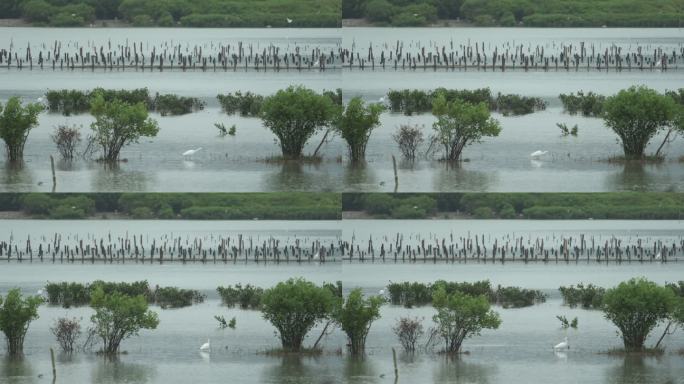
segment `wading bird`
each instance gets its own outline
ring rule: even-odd
[[[558,350],[567,349],[569,350],[570,347],[569,342],[567,337],[565,337],[563,342],[560,343],[554,346],[554,350]]]
[[[294,21],[292,19],[288,18],[286,18],[288,24],[290,24]]]
[[[187,156],[191,156],[198,152],[198,151],[202,150],[202,147],[200,147],[196,149],[191,149],[186,151],[182,153],[182,156],[186,157]]]
[[[532,159],[537,159],[541,157],[542,156],[546,155],[548,152],[549,151],[544,151],[538,150],[530,154],[530,157],[534,158]]]
[[[206,343],[202,344],[199,349],[202,351],[206,351],[211,349],[210,342],[209,338]]]

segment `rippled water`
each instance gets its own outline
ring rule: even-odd
[[[449,71],[340,70],[312,71],[219,71],[109,72],[32,70],[17,71],[0,68],[0,101],[16,94],[28,98],[37,98],[48,89],[105,87],[118,88],[148,87],[153,92],[169,92],[201,98],[209,103],[204,111],[178,117],[156,117],[162,129],[157,137],[126,147],[121,156],[128,160],[113,168],[89,161],[57,164],[58,191],[277,191],[281,190],[328,191],[394,191],[391,155],[400,156],[392,135],[400,124],[424,125],[424,136],[429,137],[433,120],[430,114],[407,117],[400,114],[383,113],[381,126],[374,131],[367,148],[367,163],[361,167],[348,164],[346,147],[341,137],[334,137],[321,148],[324,159],[320,164],[267,164],[261,160],[280,153],[273,136],[258,119],[227,116],[219,110],[215,94],[243,90],[267,95],[294,83],[320,90],[342,88],[345,99],[358,95],[376,101],[390,89],[411,88],[432,89],[436,87],[461,88],[490,87],[493,92],[514,93],[545,98],[550,107],[545,111],[518,117],[493,116],[502,122],[503,131],[498,138],[489,138],[464,150],[465,163],[451,168],[438,161],[421,159],[414,163],[399,162],[399,188],[400,192],[455,191],[684,191],[684,166],[678,159],[684,151],[678,140],[665,146],[668,161],[661,164],[611,164],[605,160],[622,152],[615,135],[598,120],[564,114],[557,94],[582,90],[608,94],[637,83],[663,91],[684,85],[684,71],[653,72],[649,71],[596,72],[574,71],[523,72]],[[422,42],[476,39],[491,44],[512,41],[553,46],[561,40],[592,41],[599,47],[612,44],[679,47],[684,36],[681,29],[456,29],[353,29],[337,30],[154,30],[117,29],[116,39],[143,40],[146,45],[174,39],[191,45],[252,39],[253,44],[288,44],[288,40],[328,47],[348,46],[354,41],[363,48],[371,41],[391,43],[397,39]],[[39,127],[32,131],[25,149],[25,164],[20,170],[4,162],[0,171],[0,191],[50,191],[50,155],[56,152],[49,135],[57,124],[82,124],[85,133],[92,119],[87,115],[65,117],[53,114],[42,114]],[[111,30],[96,29],[76,38],[73,29],[7,29],[0,36],[0,47],[12,40],[18,48],[29,42],[60,40],[105,43],[111,36]],[[555,123],[578,124],[580,136],[561,138]],[[213,125],[218,122],[237,126],[237,136],[220,138]],[[546,149],[550,154],[538,162],[530,160],[529,153]],[[181,152],[203,146],[203,150],[191,159],[182,159]],[[304,153],[312,153],[322,138],[321,133],[311,139]],[[647,152],[654,152],[662,137],[657,135]]]
[[[421,352],[412,357],[399,352],[399,382],[458,383],[526,383],[530,382],[585,383],[679,383],[684,375],[684,358],[673,353],[684,347],[681,332],[666,338],[667,354],[661,357],[615,357],[601,353],[622,345],[613,326],[598,312],[564,307],[557,287],[587,281],[607,288],[636,275],[663,283],[682,279],[684,263],[599,263],[402,263],[387,262],[304,264],[207,263],[183,264],[177,263],[153,264],[14,262],[0,264],[0,293],[16,286],[33,293],[48,281],[130,281],[146,279],[152,284],[170,285],[201,290],[209,295],[205,303],[186,308],[164,310],[153,306],[161,321],[157,329],[125,341],[122,346],[127,353],[110,362],[92,353],[57,356],[58,381],[110,383],[156,383],[213,382],[219,380],[254,383],[383,383],[393,380],[391,347],[401,349],[391,329],[400,316],[424,317],[424,326],[431,326],[432,307],[407,308],[384,305],[380,319],[373,324],[367,342],[367,356],[363,359],[352,358],[345,353],[345,337],[338,328],[323,340],[324,354],[318,357],[273,357],[260,353],[279,345],[270,325],[258,312],[221,307],[215,288],[220,285],[248,283],[267,288],[291,276],[302,276],[318,283],[342,280],[346,291],[358,286],[372,295],[390,281],[433,281],[440,278],[455,281],[491,280],[492,284],[513,285],[542,290],[550,295],[546,303],[519,309],[495,308],[504,320],[499,330],[487,330],[463,344],[468,353],[455,360],[430,352]],[[63,222],[61,228],[49,221],[2,221],[1,229],[19,239],[31,232],[35,237],[52,236],[58,229],[63,236],[98,236],[136,233],[148,227],[151,236],[172,233],[176,236],[187,237],[232,233],[249,233],[262,236],[340,236],[345,239],[390,236],[397,232],[422,237],[468,234],[532,236],[586,235],[601,238],[665,240],[681,239],[684,229],[682,221],[505,221],[501,220],[435,221],[388,221],[349,220],[342,222],[263,222],[101,221]],[[20,361],[0,360],[0,383],[40,383],[50,377],[49,346],[56,346],[48,327],[60,316],[76,316],[87,322],[92,310],[88,308],[66,309],[42,305],[39,319],[32,323],[25,342],[26,357]],[[218,330],[213,315],[236,316],[237,329]],[[579,329],[562,330],[554,316],[578,317]],[[567,336],[572,346],[568,353],[554,353],[550,347]],[[213,350],[208,354],[200,353],[197,348],[210,337]],[[317,326],[305,343],[311,345],[321,330]],[[653,344],[661,328],[655,330],[647,344]]]

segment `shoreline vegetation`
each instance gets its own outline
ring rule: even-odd
[[[603,219],[624,220],[678,220],[684,218],[684,195],[678,193],[660,192],[617,192],[613,193],[419,193],[392,194],[388,193],[345,193],[342,197],[342,219],[508,219],[553,220]]]
[[[681,5],[675,0],[663,0],[648,2],[641,2],[633,0],[604,0],[599,2],[588,0],[555,0],[541,1],[519,0],[421,0],[410,2],[399,0],[342,0],[342,12],[343,26],[438,27],[463,26],[494,27],[661,27],[681,27],[684,21]]]
[[[237,0],[209,0],[198,2],[186,0],[163,1],[155,0],[4,0],[0,4],[0,26],[71,27],[97,26],[102,27],[183,27],[210,28],[275,28],[284,27],[307,28],[332,28],[341,26],[341,0],[260,0],[257,7],[254,3]]]
[[[95,219],[186,220],[337,220],[341,218],[341,198],[339,194],[329,193],[316,193],[295,192],[291,193],[95,193],[62,193],[58,194],[38,193],[0,193],[0,219]]]

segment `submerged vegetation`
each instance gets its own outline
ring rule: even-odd
[[[20,211],[32,218],[69,219],[82,219],[94,216],[105,218],[114,214],[117,218],[138,219],[230,220],[272,219],[291,220],[335,220],[341,217],[340,194],[326,193],[282,192],[279,193],[79,193],[50,194],[46,193],[6,193],[0,195],[0,211]]]
[[[164,27],[279,27],[339,27],[341,23],[340,0],[261,0],[256,8],[253,3],[240,0],[207,0],[200,2],[185,0],[163,1],[135,0],[7,0],[0,2],[0,19],[8,19],[21,18],[35,26],[68,27],[87,26],[100,20],[104,25],[121,20],[134,26],[143,27],[159,26]]]
[[[21,162],[23,159],[23,151],[30,132],[34,127],[38,125],[38,116],[43,110],[43,105],[36,103],[29,103],[24,106],[18,97],[11,97],[4,106],[1,102],[0,105],[0,137],[5,143],[7,157],[10,162]]]
[[[525,289],[517,287],[507,287],[497,286],[496,289],[492,288],[490,282],[486,280],[474,282],[448,282],[443,280],[439,280],[432,283],[407,282],[397,283],[390,283],[387,287],[390,303],[397,305],[402,305],[409,308],[414,306],[427,305],[433,302],[434,293],[439,290],[443,290],[448,294],[459,292],[466,295],[473,296],[481,296],[486,297],[488,301],[494,304],[500,305],[505,308],[517,308],[529,306],[546,301],[546,295],[540,291]]]
[[[603,107],[606,97],[601,95],[596,94],[593,92],[584,93],[582,90],[576,93],[564,94],[560,94],[559,97],[563,105],[564,111],[572,115],[580,114],[586,117],[600,117],[603,112]]]
[[[603,302],[603,297],[605,294],[605,289],[591,284],[585,285],[580,283],[575,286],[571,284],[569,287],[561,286],[559,290],[562,296],[564,304],[572,308],[579,306],[584,309],[600,309]]]
[[[408,26],[422,26],[435,24],[442,20],[462,20],[480,26],[489,26],[572,27],[677,27],[681,25],[681,4],[674,0],[647,2],[640,2],[632,0],[607,0],[598,2],[587,0],[557,0],[539,1],[517,0],[460,0],[456,1],[436,0],[421,0],[410,2],[399,0],[342,0],[342,15],[343,19],[362,18],[380,26],[389,25],[397,27]]]
[[[342,197],[342,211],[362,211],[376,218],[407,219],[417,219],[452,215],[480,219],[650,219],[684,219],[684,196],[678,193],[656,192],[635,193],[631,192],[617,192],[613,193],[420,193],[391,194],[379,193],[345,193]]]
[[[264,291],[262,288],[247,284],[243,286],[239,283],[234,286],[229,285],[225,287],[221,286],[217,288],[217,291],[223,304],[229,307],[233,307],[237,305],[242,309],[259,309],[261,305],[261,301]]]
[[[73,282],[47,283],[45,289],[47,296],[47,303],[51,305],[59,305],[65,308],[90,304],[95,291],[100,290],[105,294],[118,293],[129,297],[142,296],[150,303],[158,305],[162,308],[176,308],[189,306],[195,303],[202,303],[206,296],[195,290],[182,289],[175,287],[160,287],[150,288],[147,281],[139,281],[131,283],[123,282],[116,283],[98,280],[89,284],[85,284]]]
[[[427,91],[415,89],[390,90],[387,95],[392,112],[401,112],[408,115],[430,112],[436,99],[442,97],[448,102],[460,101],[472,104],[484,103],[492,111],[498,112],[506,116],[511,115],[515,116],[529,114],[546,108],[546,102],[539,98],[523,96],[515,94],[498,94],[493,96],[489,88],[483,88],[471,90],[467,89],[454,89],[439,88]]]

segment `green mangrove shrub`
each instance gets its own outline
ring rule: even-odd
[[[383,105],[378,103],[371,103],[366,105],[360,97],[355,97],[351,99],[335,124],[335,129],[339,134],[347,143],[350,160],[354,162],[364,161],[365,157],[366,146],[373,130],[380,125],[380,115],[385,109]]]
[[[579,306],[584,309],[601,309],[603,302],[603,298],[605,294],[605,289],[591,284],[586,285],[580,283],[575,286],[571,284],[569,287],[561,286],[559,290],[563,299],[563,303],[573,308]]]
[[[237,113],[241,116],[248,117],[258,117],[261,111],[261,108],[264,101],[264,96],[255,94],[250,91],[248,91],[243,94],[241,91],[236,91],[238,92],[217,95],[217,98],[224,112],[230,115]]]
[[[228,287],[218,286],[217,291],[223,304],[230,307],[233,307],[237,305],[242,309],[259,309],[264,291],[262,288],[247,284],[243,286],[239,283],[234,286],[226,286]]]
[[[30,132],[38,123],[38,116],[43,110],[42,104],[32,103],[22,105],[21,100],[17,97],[11,97],[4,106],[0,102],[0,138],[4,141],[6,150],[7,159],[11,162],[19,162],[23,160],[23,152],[27,138]]]
[[[565,112],[572,115],[580,114],[586,117],[600,117],[603,112],[603,108],[606,97],[595,93],[591,91],[585,94],[582,90],[576,93],[560,94],[559,96]]]
[[[373,322],[380,318],[380,308],[384,301],[383,297],[377,296],[365,297],[359,287],[350,292],[346,299],[341,302],[339,306],[333,311],[333,317],[335,321],[346,334],[349,341],[349,347],[351,355],[361,355],[365,350],[365,343],[368,333]]]
[[[23,297],[19,289],[15,288],[10,290],[4,298],[0,294],[0,329],[4,334],[6,339],[8,355],[14,357],[23,355],[23,343],[31,321],[38,319],[38,307],[44,302],[41,296],[31,296]]]

